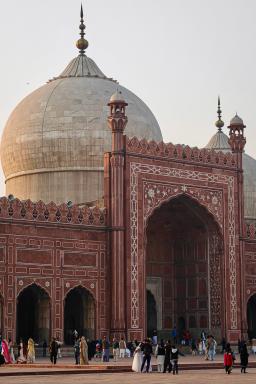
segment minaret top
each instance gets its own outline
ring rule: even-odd
[[[218,110],[217,108],[218,119],[215,124],[218,129],[219,132],[223,131],[222,130],[223,125],[224,127],[224,123],[221,118],[221,114],[222,112],[220,106],[220,98],[218,95]]]
[[[81,38],[77,40],[76,45],[76,46],[79,50],[80,55],[83,56],[84,56],[85,52],[85,50],[88,46],[89,45],[88,41],[84,38],[85,33],[84,31],[86,27],[85,26],[83,16],[83,8],[81,3],[80,16],[80,27],[79,25],[80,33]]]

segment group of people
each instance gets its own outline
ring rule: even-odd
[[[75,357],[75,364],[78,365],[87,365],[89,364],[88,353],[88,345],[86,340],[84,336],[78,337],[77,335],[77,339],[76,337],[74,345]]]
[[[180,351],[176,345],[175,345],[169,340],[165,343],[163,339],[155,347],[155,339],[152,344],[151,339],[147,338],[142,342],[138,344],[135,350],[134,355],[132,366],[132,370],[135,372],[145,372],[147,373],[152,371],[151,357],[155,354],[157,361],[157,368],[158,372],[166,373],[168,371],[169,373],[178,374],[178,362],[179,356],[184,356],[184,354]]]

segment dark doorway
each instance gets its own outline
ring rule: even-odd
[[[157,315],[156,302],[153,294],[148,290],[147,291],[147,335],[148,337],[152,337],[153,335],[153,331],[156,330],[157,330]]]
[[[33,284],[23,290],[19,295],[17,301],[17,343],[21,338],[26,341],[27,341],[29,337],[32,337],[35,342],[41,342],[45,340],[48,341],[50,337],[50,299],[48,293],[43,289],[35,284]]]
[[[247,314],[248,332],[248,337],[249,339],[254,338],[256,338],[256,294],[255,294],[248,300],[247,307]]]
[[[85,336],[86,338],[93,339],[95,338],[95,309],[94,300],[91,294],[84,288],[79,286],[71,290],[67,295],[65,300],[64,321],[64,340],[67,345],[73,345],[74,340],[73,335],[74,330],[77,331],[79,336]]]

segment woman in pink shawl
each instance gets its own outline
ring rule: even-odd
[[[2,340],[2,353],[4,357],[6,365],[7,364],[8,364],[12,363],[11,358],[9,353],[8,344],[6,340]]]

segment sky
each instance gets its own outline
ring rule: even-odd
[[[217,119],[217,98],[220,94],[225,128],[236,112],[242,117],[246,126],[246,152],[256,158],[256,110],[255,106],[256,82],[256,25],[255,21],[256,0],[131,0],[127,1],[113,0],[87,0],[83,2],[86,27],[86,37],[89,42],[87,53],[107,76],[117,79],[119,83],[137,94],[151,109],[158,121],[165,142],[181,143],[201,147],[205,146],[216,130],[215,123]],[[17,0],[7,1],[1,0],[0,25],[1,47],[0,76],[0,132],[2,132],[9,115],[20,100],[28,94],[62,71],[71,59],[77,55],[75,43],[79,36],[78,24],[81,0]],[[0,195],[4,195],[4,176],[0,174]]]

